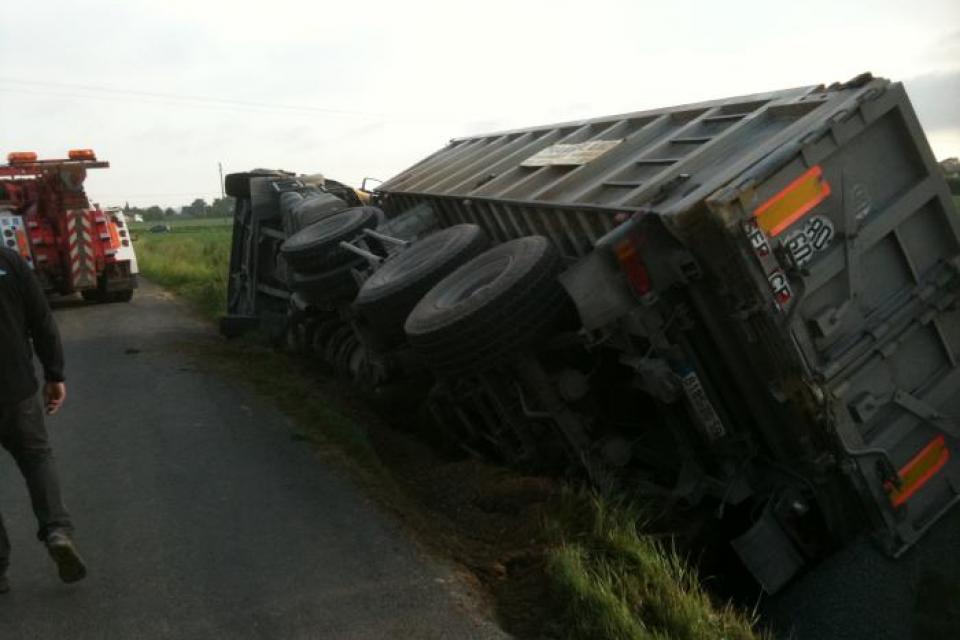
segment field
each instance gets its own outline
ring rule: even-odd
[[[233,219],[230,217],[222,218],[184,218],[180,219],[176,218],[159,221],[131,222],[129,226],[134,232],[144,232],[157,225],[166,225],[170,227],[171,231],[175,233],[182,232],[192,232],[204,230],[228,230],[232,225]]]
[[[488,590],[500,624],[519,638],[549,636],[588,640],[667,638],[755,638],[752,617],[712,601],[685,560],[670,546],[669,539],[647,535],[637,528],[643,510],[623,497],[603,496],[592,490],[571,487],[551,478],[531,477],[469,458],[438,453],[410,434],[422,429],[418,424],[399,430],[349,390],[303,361],[252,342],[229,343],[202,355],[277,403],[303,429],[299,437],[313,442],[321,452],[341,463],[387,508],[397,512],[424,543],[470,569],[476,580]],[[147,230],[159,222],[133,224],[142,275],[182,297],[211,321],[224,312],[231,231],[228,220],[174,220],[170,232],[152,233]]]
[[[230,218],[216,219],[195,219],[160,223],[156,222],[132,223],[130,227],[136,238],[135,244],[141,272],[148,279],[174,292],[189,302],[206,317],[213,319],[222,314],[225,308],[232,223]],[[153,233],[148,230],[159,223],[171,226],[171,232]]]

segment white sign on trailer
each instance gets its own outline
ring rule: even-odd
[[[529,167],[566,166],[576,166],[583,165],[588,163],[620,144],[623,140],[597,140],[574,144],[555,144],[540,151],[523,161],[520,166]]]

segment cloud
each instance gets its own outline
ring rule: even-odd
[[[960,64],[960,29],[946,34],[937,39],[930,45],[927,56],[931,64],[938,67],[955,68]],[[955,18],[960,21],[960,10],[958,10]]]
[[[920,75],[904,81],[904,85],[922,123],[927,132],[960,129],[960,69],[951,72]]]

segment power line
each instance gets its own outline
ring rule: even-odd
[[[6,93],[113,102],[121,101],[152,105],[207,110],[221,110],[257,113],[275,113],[291,115],[323,115],[345,117],[368,118],[380,124],[403,122],[408,123],[440,123],[461,125],[465,119],[469,119],[474,116],[453,117],[435,113],[391,113],[303,106],[186,95],[125,90],[94,86],[26,80],[0,76],[0,94]]]
[[[316,117],[316,114],[301,112],[251,107],[195,103],[176,102],[132,96],[127,97],[118,95],[93,95],[71,94],[62,92],[35,90],[16,87],[0,87],[0,94],[21,94],[71,99],[106,101],[111,103],[120,102],[129,102],[151,105],[205,110],[224,111],[222,110],[251,113],[282,113],[292,116],[299,115]],[[340,115],[338,114],[325,114],[329,115]]]
[[[173,101],[188,107],[192,102],[199,106],[218,106],[224,108],[239,108],[326,114],[384,118],[389,116],[383,113],[354,110],[273,103],[180,94],[142,91],[130,89],[120,89],[102,86],[29,80],[0,76],[0,83],[61,90],[90,92],[94,94],[66,94],[67,97],[83,98],[98,97],[96,94],[108,94],[128,99],[135,98]],[[27,92],[22,89],[13,89],[22,92]]]

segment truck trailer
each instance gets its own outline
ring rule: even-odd
[[[848,82],[798,88],[457,139],[376,188],[369,205],[334,201],[337,196],[292,174],[233,174],[237,213],[227,333],[258,323],[284,333],[289,343],[371,389],[414,378],[431,382],[422,399],[442,429],[465,448],[524,467],[579,473],[690,517],[723,539],[767,592],[777,592],[806,566],[867,533],[894,558],[906,552],[960,499],[960,217],[902,85],[864,74]],[[305,225],[283,230],[282,220],[297,218],[305,206],[318,214]]]

